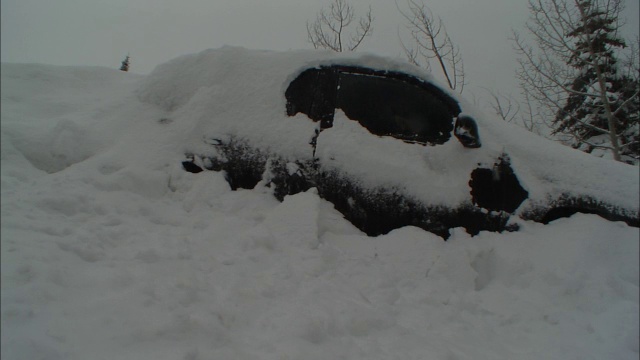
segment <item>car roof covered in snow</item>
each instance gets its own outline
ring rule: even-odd
[[[469,169],[480,166],[491,167],[503,153],[507,154],[522,185],[529,193],[529,199],[522,208],[550,201],[550,197],[578,195],[590,197],[638,213],[638,167],[595,157],[548,140],[479,110],[460,96],[449,91],[424,70],[402,61],[367,54],[318,51],[295,51],[279,52],[250,50],[234,47],[223,47],[177,58],[159,66],[143,80],[137,91],[140,100],[156,105],[180,122],[187,123],[194,144],[203,142],[202,137],[240,136],[256,147],[267,149],[283,157],[293,159],[303,158],[309,154],[309,142],[316,125],[301,114],[289,118],[285,113],[286,101],[284,94],[289,84],[304,70],[332,65],[356,66],[378,70],[404,73],[434,84],[459,102],[463,114],[473,117],[477,122],[483,145],[482,149],[467,149],[454,140],[438,146],[424,146],[407,144],[395,139],[375,137],[337,111],[331,136],[324,135],[326,146],[317,156],[332,158],[338,168],[357,178],[367,186],[376,187],[390,186],[408,191],[412,196],[437,204],[460,203],[468,193]],[[194,150],[206,151],[203,146],[193,145]]]

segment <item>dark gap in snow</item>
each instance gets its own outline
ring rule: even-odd
[[[487,213],[469,204],[454,208],[439,206],[427,206],[412,198],[394,189],[366,189],[349,180],[346,175],[333,171],[324,171],[320,168],[314,182],[320,197],[334,204],[335,208],[350,222],[369,236],[383,235],[393,230],[406,226],[415,226],[440,236],[446,240],[450,235],[450,229],[458,227],[464,227],[469,234],[476,235],[482,230],[495,231],[509,230],[507,223],[509,219],[509,214],[503,213]]]
[[[182,165],[185,171],[192,173],[198,173],[203,171],[203,169],[201,167],[190,161],[184,161],[183,160]]]
[[[577,213],[590,214],[594,214],[610,221],[621,221],[630,226],[636,227],[640,227],[640,220],[637,212],[631,213],[620,208],[586,196],[577,197],[567,194],[562,194],[559,198],[555,199],[545,206],[541,206],[533,207],[524,212],[521,216],[523,219],[537,221],[546,224],[558,219],[572,216]]]
[[[233,191],[240,188],[247,189],[253,189],[262,178],[266,167],[267,158],[265,154],[252,148],[244,141],[232,137],[228,142],[223,143],[222,141],[216,140],[216,145],[212,145],[218,150],[220,157],[202,156],[197,157],[204,165],[207,170],[221,171],[225,171],[225,178]],[[185,155],[189,158],[191,154]]]
[[[472,171],[469,184],[471,188],[472,202],[478,206],[491,211],[505,211],[512,214],[528,196],[528,192],[521,186],[518,179],[510,165],[508,157],[504,154],[492,169],[482,168],[478,168]]]
[[[597,209],[588,209],[568,206],[566,207],[557,207],[550,210],[543,217],[540,222],[544,224],[547,224],[557,219],[570,217],[578,213],[589,214],[594,214],[610,221],[622,221],[633,227],[640,227],[640,222],[638,218],[626,217],[606,211],[604,211]]]
[[[573,207],[558,207],[550,210],[544,215],[540,222],[544,224],[547,224],[555,220],[562,218],[567,218],[577,213],[591,214],[595,214],[599,215],[597,210],[583,209]]]
[[[331,128],[336,107],[341,109],[349,119],[357,121],[373,134],[381,136],[390,136],[407,142],[433,145],[442,144],[450,139],[453,128],[453,120],[461,111],[457,102],[436,86],[406,74],[395,72],[377,71],[360,67],[332,66],[310,69],[302,72],[289,86],[285,93],[287,100],[287,115],[292,116],[300,112],[306,114],[310,119],[321,122],[320,129]]]
[[[335,172],[322,172],[317,183],[318,192],[320,196],[334,204],[335,208],[343,214],[345,218],[369,236],[381,235],[405,226],[415,226],[440,236],[445,240],[449,238],[451,228],[462,227],[470,234],[475,235],[484,230],[500,232],[506,230],[517,230],[508,226],[509,214],[503,212],[491,213],[484,212],[480,209],[469,204],[454,208],[439,206],[427,206],[412,198],[392,189],[377,189],[371,190],[362,188],[342,175]]]
[[[229,184],[232,190],[236,190],[240,188],[245,189],[253,189],[261,179],[261,178],[257,176],[256,172],[249,169],[244,169],[237,167],[232,166],[228,168],[225,173],[225,178]]]
[[[313,167],[315,164],[305,164],[298,162],[294,164],[285,162],[280,160],[271,160],[269,172],[271,176],[269,180],[269,185],[274,187],[274,195],[279,201],[283,201],[286,195],[292,195],[309,190],[313,185],[309,178],[304,174],[308,174],[312,172],[309,168]],[[296,170],[291,170],[293,166]]]

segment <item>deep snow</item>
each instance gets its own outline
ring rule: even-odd
[[[559,359],[637,359],[639,354],[639,229],[590,215],[578,215],[546,225],[523,221],[519,232],[498,234],[483,232],[474,238],[456,228],[448,241],[411,226],[374,238],[363,235],[312,190],[276,201],[266,187],[231,192],[220,172],[187,173],[179,166],[185,152],[200,146],[207,111],[217,110],[218,120],[230,117],[224,104],[207,104],[206,97],[227,89],[195,83],[198,63],[179,72],[169,64],[158,68],[156,75],[139,76],[108,69],[2,64],[1,239],[1,359]],[[281,85],[263,99],[263,114],[282,114]],[[516,162],[552,156],[558,147],[552,144],[531,155],[515,153]],[[227,49],[222,62],[230,66],[246,59],[232,56],[238,49]],[[284,119],[293,131],[307,131],[308,122]],[[281,148],[293,152],[303,141],[294,137]],[[611,182],[632,185],[638,178],[613,178]],[[589,180],[593,170],[577,167],[561,171],[581,171]],[[245,109],[245,125],[256,116],[255,109]],[[443,160],[416,154],[443,169]],[[625,199],[611,199],[637,205],[637,193]],[[178,79],[173,90],[159,80]],[[186,96],[166,102],[168,92]],[[346,122],[335,127],[355,133]],[[518,141],[534,143],[526,134]],[[222,67],[215,76],[233,71]],[[602,172],[620,167],[603,165]],[[445,147],[439,153],[456,153]],[[243,124],[227,124],[229,130]],[[189,62],[204,58],[188,56]],[[497,129],[512,136],[514,131]]]

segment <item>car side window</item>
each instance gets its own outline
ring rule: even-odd
[[[289,86],[285,93],[287,100],[287,115],[292,116],[300,112],[305,114],[311,119],[315,121],[320,121],[322,129],[331,127],[335,111],[335,105],[337,89],[337,71],[332,68],[323,68],[319,69],[309,69],[300,74]]]
[[[407,142],[433,145],[442,144],[450,139],[453,128],[453,121],[461,111],[456,101],[435,86],[406,74],[373,70],[365,68],[341,66],[337,65],[310,69],[302,72],[289,86],[285,93],[287,100],[287,115],[292,116],[301,112],[314,121],[321,121],[321,129],[331,128],[336,107],[341,109],[349,119],[357,121],[371,133],[380,136],[390,136]]]
[[[412,142],[435,144],[442,144],[449,140],[453,126],[453,120],[454,116],[438,98],[421,88],[397,79],[384,77],[341,72],[339,76],[339,86],[336,107],[342,109],[348,118],[356,120],[373,134],[384,136],[391,136],[405,141]]]

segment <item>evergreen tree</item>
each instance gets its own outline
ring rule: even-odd
[[[625,42],[617,36],[618,22],[617,15],[595,6],[592,0],[585,0],[577,2],[581,20],[573,30],[567,34],[568,39],[574,42],[574,51],[568,59],[568,65],[576,70],[577,77],[567,87],[571,90],[563,108],[558,111],[553,122],[555,134],[567,134],[571,136],[571,145],[590,153],[595,149],[613,147],[619,155],[627,155],[638,160],[638,108],[637,81],[618,74],[616,51],[625,47]]]
[[[129,71],[130,63],[130,57],[128,54],[125,59],[122,61],[120,69],[122,71],[127,72]]]

